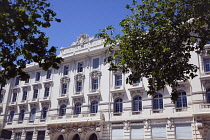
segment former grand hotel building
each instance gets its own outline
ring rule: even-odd
[[[76,140],[118,140],[127,139],[149,140],[153,139],[170,140],[180,139],[197,140],[210,140],[210,58],[204,50],[202,54],[192,53],[191,63],[195,64],[199,67],[198,76],[192,80],[180,82],[179,90],[180,94],[176,104],[171,103],[170,94],[171,90],[168,86],[164,90],[160,91],[153,97],[146,94],[147,86],[147,82],[144,78],[132,85],[125,84],[126,75],[120,71],[114,72],[108,71],[109,64],[102,63],[105,57],[103,44],[101,39],[94,39],[85,34],[81,34],[76,41],[69,47],[61,48],[60,55],[65,60],[60,66],[59,70],[51,69],[47,72],[40,69],[37,65],[33,63],[27,66],[26,70],[30,76],[29,81],[19,81],[18,77],[10,80],[5,86],[0,97],[0,116],[1,128],[7,129],[12,131],[12,139],[19,140]],[[206,50],[210,46],[206,45]]]

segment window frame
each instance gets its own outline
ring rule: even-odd
[[[76,81],[76,92],[79,92],[77,93],[82,92],[83,88],[83,84],[82,81]]]
[[[21,140],[22,133],[20,132],[16,133],[15,132],[14,139],[15,140]]]
[[[163,95],[160,93],[156,93],[153,98],[152,102],[153,108],[153,110],[162,110],[164,105],[163,104]]]
[[[66,95],[67,93],[68,86],[67,83],[64,83],[62,84],[61,95]]]
[[[99,88],[99,79],[97,78],[92,78],[92,83],[91,87],[92,91],[98,90]],[[96,83],[96,81],[97,81],[97,82]]]
[[[77,67],[77,72],[80,73],[78,72],[83,72],[84,70],[83,71],[84,67],[84,62],[78,62]]]
[[[210,72],[210,58],[205,58],[204,60],[203,58],[204,66],[204,72]]]
[[[19,122],[23,122],[24,121],[25,111],[26,110],[22,109],[19,114],[18,121]]]
[[[66,106],[67,105],[64,104],[60,105],[59,112],[59,116],[65,116],[66,114]]]
[[[63,75],[68,75],[69,73],[69,66],[67,65],[65,65],[63,71]]]
[[[118,87],[122,86],[122,74],[119,75],[118,73],[116,76],[115,74],[115,86]]]
[[[22,101],[26,101],[27,99],[27,93],[28,95],[27,91],[24,90],[23,93],[22,97]]]
[[[17,93],[15,92],[13,92],[13,94],[11,102],[13,103],[17,101]]]
[[[48,108],[49,107],[43,107],[41,113],[41,119],[44,120],[47,118]]]
[[[12,110],[11,112],[10,110],[10,114],[9,114],[7,122],[12,123],[14,118],[15,113],[16,112]]]
[[[47,71],[46,75],[46,79],[51,79],[52,73],[52,69],[51,69]]]
[[[132,104],[132,111],[142,111],[142,97],[139,95],[137,95],[133,97]]]
[[[38,98],[38,89],[34,89],[33,94],[33,100]]]
[[[178,91],[178,93],[179,95],[176,102],[176,108],[187,108],[188,107],[187,100],[187,95],[185,91],[182,90]]]
[[[90,111],[90,113],[97,113],[98,111],[98,101],[95,100],[91,102]]]
[[[210,103],[210,89],[209,87],[206,91],[206,102],[209,103]]]
[[[74,107],[74,115],[82,114],[81,113],[81,103],[79,102],[77,102]]]
[[[19,76],[15,78],[15,86],[18,86],[20,83],[20,77]]]
[[[119,97],[115,99],[114,102],[114,113],[122,113],[123,111],[123,99]]]
[[[35,82],[36,81],[40,81],[41,76],[41,72],[40,71],[36,72]]]
[[[50,92],[50,88],[49,87],[45,87],[44,96],[45,97],[49,97]]]
[[[98,56],[97,58],[93,58],[92,63],[93,61],[92,65],[93,69],[98,69],[99,67],[100,60]]]
[[[36,117],[36,108],[32,108],[30,113],[29,120],[30,121],[35,121]]]

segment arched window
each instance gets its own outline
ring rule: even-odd
[[[179,95],[176,102],[176,107],[179,108],[187,107],[187,99],[186,92],[182,90],[180,90],[179,93]]]
[[[154,96],[153,101],[153,109],[163,109],[163,99],[162,94],[158,93],[157,92]]]
[[[9,115],[8,122],[12,122],[13,121],[14,113],[16,112],[12,111],[11,111]]]
[[[81,103],[79,102],[75,104],[74,113],[75,114],[81,114]]]
[[[141,111],[142,109],[142,103],[141,96],[137,95],[138,96],[134,96],[133,99],[133,111]]]
[[[42,119],[46,119],[47,115],[48,109],[49,108],[45,107],[42,109],[41,118]]]
[[[63,135],[60,135],[57,140],[64,140]]]
[[[18,121],[23,121],[24,120],[24,116],[25,110],[21,110],[19,116]]]
[[[117,98],[116,100],[115,98],[114,105],[114,112],[122,112],[123,104],[122,103],[122,99],[121,98]]]
[[[36,108],[32,108],[34,109],[31,109],[30,118],[29,116],[29,121],[34,121],[35,120],[36,112]]]
[[[60,116],[64,116],[66,113],[66,105],[64,104],[60,106],[59,115]]]
[[[97,113],[98,111],[98,102],[96,101],[92,101],[91,104],[90,113]]]
[[[80,138],[78,134],[76,134],[75,136],[74,134],[73,140],[80,140]]]
[[[210,103],[210,88],[209,88],[206,93],[206,99],[207,103]]]
[[[97,140],[97,136],[94,132],[89,138],[89,140]]]

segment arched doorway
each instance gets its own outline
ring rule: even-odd
[[[78,134],[76,134],[75,136],[74,134],[73,140],[80,140],[80,138]]]
[[[97,136],[94,132],[89,138],[89,140],[97,140]]]
[[[60,135],[57,140],[64,140],[63,135]]]

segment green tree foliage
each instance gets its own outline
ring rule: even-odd
[[[55,21],[60,22],[60,19],[55,18],[56,13],[49,8],[50,4],[45,1],[47,0],[0,0],[0,65],[1,69],[0,74],[0,84],[5,84],[6,80],[14,77],[19,75],[22,81],[30,77],[24,72],[25,65],[35,61],[39,66],[46,70],[51,67],[58,69],[58,65],[63,59],[56,56],[56,49],[53,45],[51,48],[48,48],[48,40],[49,38],[44,35],[46,34],[39,29],[42,28],[47,28],[51,26],[50,22]]]
[[[173,89],[172,96],[173,101],[178,97],[176,88],[178,85],[178,81],[184,81],[188,79],[196,77],[197,66],[188,62],[191,57],[191,52],[195,51],[195,52],[199,53],[204,49],[204,45],[209,41],[210,35],[209,27],[210,27],[210,0],[143,0],[140,4],[135,1],[130,5],[125,6],[133,13],[124,19],[119,24],[122,28],[122,34],[114,34],[114,28],[110,26],[102,30],[97,36],[105,39],[105,46],[108,47],[107,52],[112,54],[105,59],[105,61],[110,63],[110,70],[115,70],[119,69],[126,73],[130,72],[131,73],[127,79],[127,82],[131,84],[143,77],[147,77],[149,84],[149,89],[148,94],[154,95],[157,91],[162,89],[168,84]],[[113,61],[117,57],[122,58],[118,64],[114,64]]]

